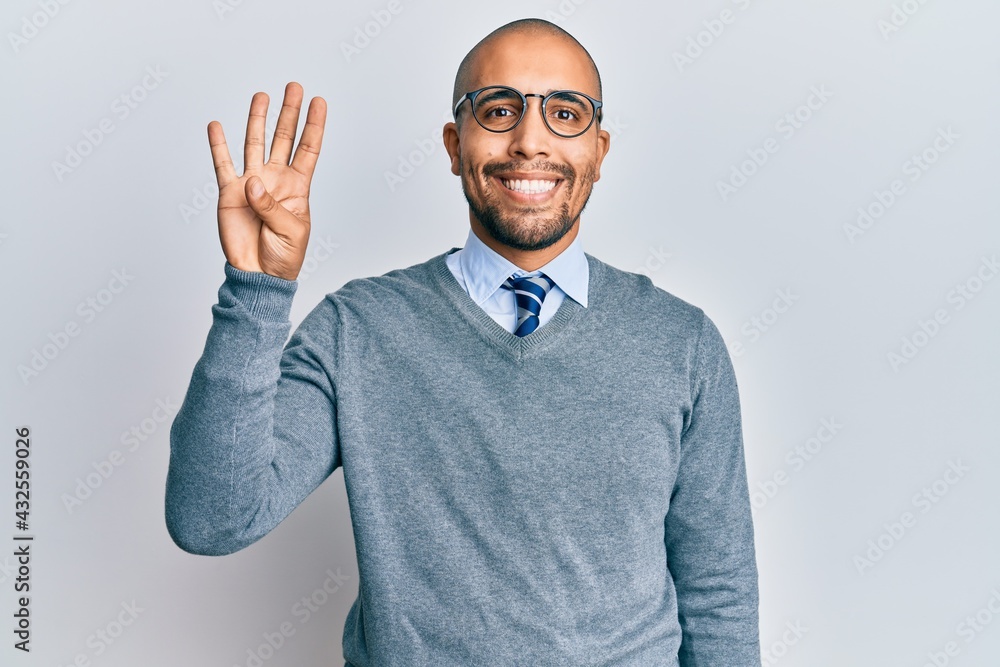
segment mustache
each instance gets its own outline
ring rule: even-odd
[[[514,171],[537,172],[547,172],[559,174],[564,179],[571,182],[575,179],[575,171],[568,166],[555,164],[546,162],[536,162],[527,164],[512,161],[503,163],[492,163],[483,167],[482,172],[484,176],[489,177],[502,173]]]

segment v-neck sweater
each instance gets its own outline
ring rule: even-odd
[[[531,273],[512,262],[482,241],[470,227],[464,247],[446,255],[446,263],[452,274],[477,305],[508,331],[513,332],[519,327],[521,315],[514,292],[502,287],[507,280]],[[571,298],[584,306],[588,305],[589,265],[580,238],[576,237],[569,245],[543,265],[535,268],[554,283],[547,292],[538,310],[538,326],[544,326],[555,313],[565,298]]]
[[[452,275],[444,259],[454,248],[424,262],[376,276],[351,280],[317,304],[288,340],[290,307],[298,282],[226,266],[208,339],[170,433],[171,452],[166,493],[166,524],[175,543],[194,554],[223,555],[245,548],[265,536],[339,466],[343,471],[358,559],[358,593],[344,623],[343,655],[351,667],[514,665],[740,667],[759,666],[757,575],[736,378],[722,336],[702,310],[653,285],[647,277],[617,269],[589,255],[588,307],[566,298],[548,323],[523,338],[508,332],[478,306]]]

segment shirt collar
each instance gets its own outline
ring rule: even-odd
[[[470,297],[480,306],[495,293],[510,275],[517,277],[528,273],[485,244],[471,229],[459,259]],[[589,266],[578,235],[570,245],[540,269],[567,295],[583,306],[587,306],[589,279]]]

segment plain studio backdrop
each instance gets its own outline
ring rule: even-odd
[[[706,310],[728,342],[739,381],[759,565],[763,664],[792,667],[918,665],[995,666],[1000,655],[1000,536],[997,475],[1000,272],[997,198],[1000,100],[1000,5],[991,0],[721,0],[665,3],[552,0],[490,4],[396,0],[343,4],[298,1],[208,0],[157,3],[18,0],[4,3],[0,75],[5,153],[0,238],[3,319],[0,594],[4,665],[340,665],[342,626],[359,581],[342,471],[338,471],[267,537],[238,554],[217,558],[188,555],[171,543],[162,517],[170,424],[204,346],[223,273],[207,123],[221,121],[240,173],[247,111],[256,90],[269,93],[268,144],[288,80],[329,101],[326,135],[312,187],[313,231],[291,318],[295,327],[323,296],[350,280],[416,264],[466,241],[467,207],[440,140],[458,62],[483,35],[510,20],[537,15],[565,27],[590,50],[601,69],[611,149],[581,224],[583,249],[618,268],[647,273],[656,285]],[[30,427],[31,653],[13,649],[16,601],[15,428]]]

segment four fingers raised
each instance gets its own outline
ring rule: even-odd
[[[283,102],[275,131],[268,164],[288,165],[295,137],[303,96],[302,86],[294,81],[286,85]],[[290,167],[310,179],[313,175],[322,143],[327,111],[325,99],[315,96],[310,103],[305,126]],[[266,93],[258,92],[252,98],[245,137],[244,152],[244,173],[253,173],[264,165],[266,117],[269,99]],[[216,120],[208,124],[208,133],[219,189],[240,177],[236,173],[221,124]]]

